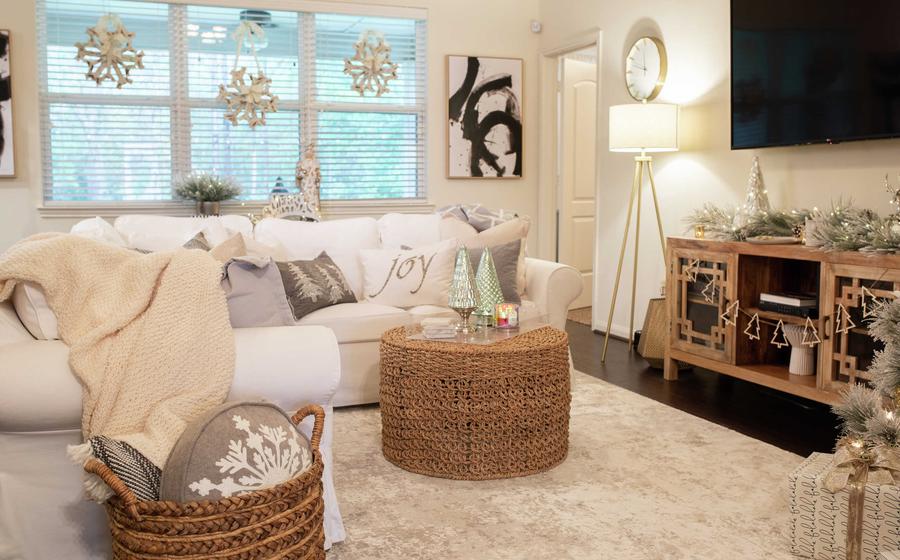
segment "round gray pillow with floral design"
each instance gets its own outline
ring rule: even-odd
[[[180,502],[219,499],[273,487],[295,477],[311,466],[312,456],[309,440],[293,424],[287,414],[273,404],[262,402],[236,402],[224,404],[207,412],[189,424],[172,449],[162,473],[160,499]]]

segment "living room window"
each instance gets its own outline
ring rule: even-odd
[[[233,177],[243,186],[243,201],[264,201],[275,187],[292,187],[297,160],[308,143],[314,143],[322,170],[321,198],[326,201],[374,199],[422,199],[425,195],[425,19],[403,17],[368,15],[229,8],[136,1],[82,0],[38,0],[37,5],[41,52],[40,78],[42,111],[44,196],[46,205],[76,206],[87,203],[150,203],[171,201],[174,182],[188,173],[206,171]],[[251,129],[245,122],[235,127],[223,118],[224,106],[216,100],[218,85],[229,80],[237,46],[231,35],[239,23],[249,17],[263,26],[267,40],[256,47],[259,61],[279,99],[278,112],[266,115],[267,124]],[[132,71],[133,83],[118,89],[109,81],[100,86],[86,79],[84,62],[76,61],[74,43],[86,40],[85,28],[95,26],[98,16],[113,11],[135,35],[134,47],[145,52],[143,69]],[[363,98],[350,88],[351,78],[343,73],[345,58],[351,56],[361,31],[378,30],[390,44],[400,77],[390,82],[390,92],[379,98],[368,92]],[[245,48],[239,63],[255,73],[254,57]]]

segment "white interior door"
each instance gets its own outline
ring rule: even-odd
[[[562,65],[560,108],[560,141],[559,152],[560,168],[558,208],[559,212],[558,257],[559,262],[572,266],[582,273],[585,288],[580,297],[573,302],[571,309],[591,306],[593,283],[593,261],[595,245],[595,216],[597,107],[597,64],[563,57],[560,61]]]

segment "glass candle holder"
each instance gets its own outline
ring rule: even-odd
[[[504,303],[495,305],[495,327],[502,329],[511,329],[518,328],[519,324],[519,305],[510,303]]]

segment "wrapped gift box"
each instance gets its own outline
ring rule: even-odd
[[[832,466],[832,454],[812,453],[789,477],[791,524],[791,552],[797,556],[818,560],[846,560],[845,550],[848,504],[848,492],[846,488],[835,495],[826,490],[821,482]],[[878,485],[868,484],[866,488],[863,528],[862,551],[862,560],[883,560],[879,553],[900,550],[900,487],[892,485]]]

